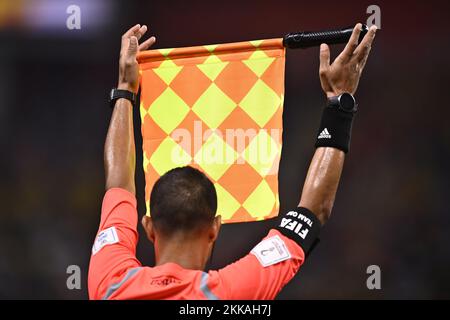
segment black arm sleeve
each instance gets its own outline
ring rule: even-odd
[[[285,214],[280,214],[276,220],[276,228],[279,232],[293,240],[302,248],[307,256],[317,244],[319,241],[318,237],[321,229],[321,223],[311,211],[302,207],[300,207],[295,210],[290,211]]]

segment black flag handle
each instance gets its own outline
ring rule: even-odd
[[[344,44],[348,42],[353,31],[354,27],[344,28],[345,29],[314,32],[309,31],[294,33],[290,33],[285,36],[283,40],[283,45],[287,48],[295,49],[300,48],[307,48],[311,47],[318,46],[322,43],[331,44]],[[366,35],[368,31],[368,27],[366,25],[362,25],[362,28],[359,40],[360,42],[365,35]]]

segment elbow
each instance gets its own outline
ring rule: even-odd
[[[124,189],[134,194],[136,193],[135,189],[134,176],[134,171],[130,168],[126,169],[121,166],[117,167],[118,166],[105,167],[105,189],[108,190],[114,188],[119,188]]]
[[[316,214],[316,216],[321,223],[323,225],[327,223],[330,217],[330,213],[328,212],[322,211],[324,212],[320,212]]]
[[[321,223],[323,225],[328,222],[329,218],[330,219],[333,207],[333,203],[331,202],[324,202],[326,203],[322,203],[314,212]]]
[[[300,207],[303,207],[311,211],[317,218],[321,223],[323,225],[329,221],[333,207],[333,201],[324,201],[313,203],[308,203],[305,201],[301,201],[300,203]]]
[[[116,152],[105,147],[104,161],[105,179],[105,189],[108,190],[112,188],[119,188],[124,189],[134,194],[135,194],[135,186],[134,182],[135,174],[135,154],[132,152]]]

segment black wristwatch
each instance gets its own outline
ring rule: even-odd
[[[136,94],[130,91],[113,88],[110,93],[110,107],[113,108],[114,108],[116,100],[122,98],[124,98],[128,100],[132,103],[133,107],[136,103]]]
[[[328,102],[327,106],[329,107],[336,108],[344,112],[351,113],[356,113],[357,111],[357,106],[354,96],[349,93],[344,93],[338,96],[328,98]]]

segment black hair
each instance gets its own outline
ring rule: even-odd
[[[172,169],[159,178],[152,189],[150,197],[150,211],[155,229],[168,237],[178,232],[194,232],[202,229],[212,224],[217,210],[217,195],[214,185],[203,172],[189,166]]]

